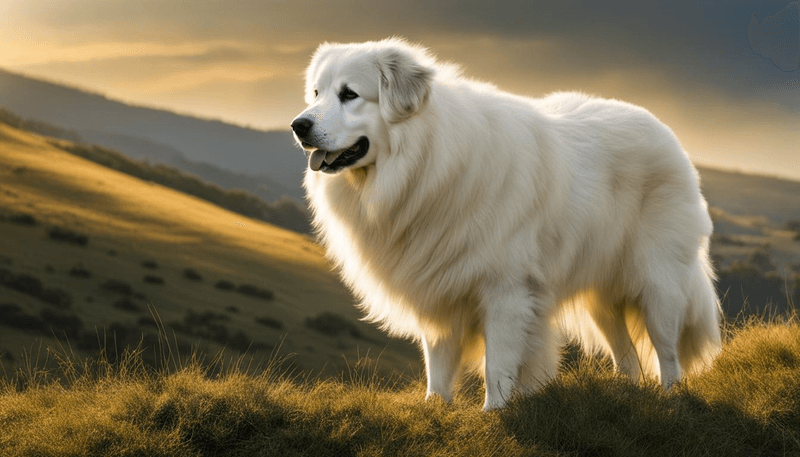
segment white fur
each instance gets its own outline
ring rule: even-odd
[[[695,170],[672,131],[645,109],[619,101],[600,99],[576,93],[556,93],[538,100],[505,93],[492,86],[463,78],[455,67],[436,62],[425,50],[395,39],[357,44],[324,44],[317,50],[307,71],[306,90],[309,108],[300,115],[316,118],[315,132],[331,149],[347,147],[364,134],[371,140],[369,154],[353,166],[333,175],[307,170],[304,183],[323,245],[370,318],[391,333],[420,341],[425,358],[429,392],[450,400],[460,366],[472,366],[485,373],[486,389],[485,410],[504,406],[514,388],[533,389],[555,376],[564,335],[576,337],[589,349],[600,349],[612,356],[619,369],[637,380],[642,375],[658,376],[665,387],[679,380],[683,372],[700,368],[714,356],[720,346],[719,307],[708,257],[708,239],[713,229]],[[343,104],[335,95],[343,83],[354,89],[361,97]]]

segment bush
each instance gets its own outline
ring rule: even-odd
[[[263,316],[264,317],[259,317],[254,320],[260,324],[274,329],[279,330],[283,329],[283,323],[280,321],[271,317]]]
[[[363,338],[362,332],[355,324],[343,317],[333,313],[325,312],[313,318],[307,318],[305,323],[307,327],[324,335],[333,337],[345,332],[356,338]]]
[[[225,280],[220,280],[215,284],[215,288],[222,290],[229,291],[231,291],[235,289],[235,284],[229,281]]]
[[[144,282],[152,284],[157,284],[159,285],[164,284],[164,280],[161,277],[153,275],[145,275],[143,279]]]
[[[13,215],[8,218],[8,221],[19,225],[32,226],[36,226],[37,222],[34,216],[26,213],[19,213]]]
[[[222,323],[231,320],[228,316],[222,314],[211,312],[197,313],[190,310],[184,318],[182,322],[174,322],[170,324],[176,331],[186,334],[203,338],[223,344],[227,341],[229,335],[228,330]]]
[[[153,260],[146,260],[141,263],[142,267],[149,269],[157,269],[158,267],[158,263]]]
[[[45,308],[40,314],[41,319],[45,327],[48,331],[52,332],[57,336],[63,335],[71,339],[79,340],[81,331],[83,328],[83,323],[77,315],[56,313]]]
[[[194,281],[202,281],[202,276],[195,270],[191,268],[186,268],[183,273],[184,278]]]
[[[50,238],[56,241],[82,246],[86,246],[89,240],[87,235],[78,233],[61,227],[54,227],[49,230],[48,234]]]
[[[247,284],[244,284],[239,286],[236,290],[239,293],[250,296],[255,298],[259,298],[265,300],[273,300],[274,296],[273,292],[269,290],[259,288],[255,286]]]
[[[92,276],[91,272],[87,269],[80,263],[71,268],[68,273],[69,276],[77,278],[85,278],[83,279],[91,278]]]
[[[0,270],[0,283],[4,286],[33,297],[43,301],[48,304],[62,309],[70,307],[72,303],[72,298],[70,294],[60,289],[54,288],[45,288],[39,279],[31,275],[23,273],[16,274],[4,268]]]
[[[134,293],[131,285],[121,280],[109,279],[103,283],[99,286],[101,290],[126,296],[130,296]]]
[[[43,290],[39,296],[41,300],[50,305],[60,309],[65,309],[70,307],[72,303],[72,295],[62,289],[54,288],[49,288]]]
[[[37,297],[41,295],[43,289],[42,282],[36,277],[23,273],[16,275],[12,274],[6,277],[3,283],[5,286],[31,296]]]
[[[140,307],[134,302],[128,298],[123,298],[118,300],[112,305],[114,308],[129,312],[137,312],[141,311]]]
[[[21,329],[27,331],[39,333],[43,332],[44,328],[44,322],[38,317],[28,314],[18,305],[11,303],[2,303],[0,306],[0,322],[11,327]]]

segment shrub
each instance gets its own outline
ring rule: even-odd
[[[262,325],[275,329],[279,330],[283,329],[283,323],[280,321],[271,317],[263,316],[264,317],[259,317],[255,319],[256,322]]]
[[[186,268],[183,273],[184,278],[194,281],[202,281],[202,277],[198,272],[191,268]]]
[[[152,275],[145,275],[143,279],[144,282],[152,284],[156,284],[160,285],[165,283],[164,282],[163,278],[158,276]]]
[[[35,217],[29,214],[25,213],[19,213],[13,215],[8,218],[8,221],[19,225],[32,226],[37,224]]]
[[[38,317],[28,314],[18,305],[11,303],[2,303],[0,306],[0,322],[11,327],[34,332],[41,333],[44,329],[44,322]]]
[[[215,284],[215,288],[222,290],[229,291],[234,290],[235,288],[235,284],[229,281],[225,280],[220,280]]]
[[[129,312],[138,312],[142,309],[134,302],[128,298],[123,298],[118,300],[112,305],[114,308]]]
[[[71,339],[78,339],[83,328],[83,323],[77,315],[69,314],[56,313],[46,308],[41,311],[40,316],[44,324],[46,329],[56,334],[56,336],[63,335]]]
[[[27,295],[29,295],[43,301],[48,304],[62,309],[71,306],[72,298],[70,294],[63,290],[55,288],[45,288],[39,279],[31,275],[23,273],[19,274],[15,274],[9,270],[0,267],[0,285],[7,287]]]
[[[356,338],[363,338],[362,332],[355,324],[343,317],[333,313],[325,312],[315,317],[306,319],[306,326],[311,329],[328,336],[337,336],[345,332]]]
[[[259,344],[254,343],[243,331],[237,331],[227,339],[224,343],[227,346],[235,350],[242,352],[255,349],[264,346]]]
[[[153,260],[146,260],[141,263],[142,267],[149,269],[157,269],[158,267],[158,263]]]
[[[61,289],[54,288],[43,289],[39,297],[41,300],[50,305],[60,309],[65,309],[70,307],[72,303],[72,296],[67,292]]]
[[[757,251],[750,256],[749,263],[757,268],[762,272],[765,273],[775,270],[776,268],[771,259],[769,253],[761,251]]]
[[[5,276],[3,283],[5,286],[25,294],[37,297],[41,295],[43,289],[42,282],[36,277],[24,273],[16,275],[10,273],[10,276]]]
[[[203,338],[223,344],[225,344],[229,335],[228,330],[221,322],[229,321],[229,317],[222,314],[211,312],[197,313],[190,310],[184,318],[182,322],[173,322],[169,325],[177,331],[186,334]]]
[[[82,246],[86,246],[88,243],[88,235],[78,233],[67,229],[59,227],[54,227],[49,230],[48,234],[50,238],[56,241]]]
[[[126,296],[130,296],[134,293],[131,285],[121,280],[109,279],[103,283],[99,286],[101,290]]]
[[[260,288],[256,286],[247,284],[239,285],[236,291],[239,293],[250,296],[255,298],[259,298],[265,300],[274,300],[274,295],[272,291]]]
[[[91,278],[93,274],[80,263],[71,268],[68,273],[69,276],[77,278]]]

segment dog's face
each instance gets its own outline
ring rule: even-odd
[[[393,123],[402,122],[425,105],[430,88],[431,70],[421,64],[414,55],[415,49],[396,39],[352,45],[324,44],[318,48],[306,73],[306,100],[309,105],[291,124],[295,138],[309,156],[309,169],[331,174],[376,163],[378,157],[389,153],[389,129]]]

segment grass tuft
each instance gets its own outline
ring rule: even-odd
[[[513,396],[506,409],[489,413],[480,411],[483,392],[480,383],[472,378],[461,386],[452,404],[436,399],[424,402],[425,386],[420,377],[379,376],[375,359],[362,358],[337,380],[290,378],[275,359],[260,367],[243,358],[227,361],[220,355],[207,363],[195,354],[183,360],[175,355],[164,337],[161,369],[148,368],[142,361],[142,350],[127,351],[113,362],[102,354],[99,358],[79,366],[69,354],[58,356],[60,369],[43,373],[31,361],[10,380],[0,385],[0,446],[6,456],[119,455],[178,456],[235,456],[448,455],[524,456],[621,455],[798,455],[800,448],[800,330],[796,319],[768,323],[752,321],[729,327],[722,353],[705,373],[690,376],[666,393],[653,382],[637,385],[610,369],[605,362],[579,357],[560,376],[533,394]]]

